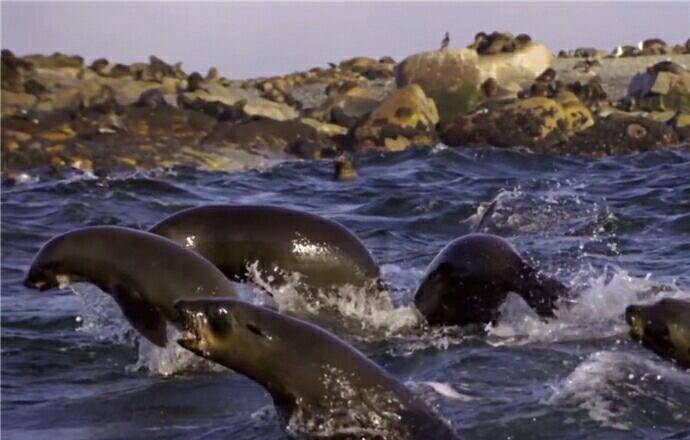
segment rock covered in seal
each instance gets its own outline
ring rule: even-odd
[[[455,50],[450,49],[428,52],[412,55],[399,64],[396,73],[396,84],[400,87],[413,83],[419,84],[428,96],[435,101],[442,121],[446,121],[460,114],[465,114],[474,110],[484,98],[491,97],[500,90],[509,90],[515,93],[523,87],[527,85],[551,65],[553,58],[551,51],[543,45],[532,41],[529,36],[522,34],[517,37],[494,32],[490,34],[481,33],[477,35],[475,43],[467,49]]]
[[[515,37],[510,32],[503,32],[495,31],[489,34],[484,32],[480,32],[475,35],[474,42],[468,48],[476,50],[479,55],[494,55],[500,53],[510,53],[519,50],[532,41],[530,36],[523,33]]]

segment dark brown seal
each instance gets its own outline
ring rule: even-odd
[[[459,325],[488,323],[498,318],[498,310],[509,292],[515,292],[524,298],[526,302],[542,316],[552,316],[556,300],[567,292],[567,288],[558,281],[546,277],[529,265],[508,242],[499,237],[486,234],[471,234],[459,238],[448,244],[431,262],[415,295],[415,304],[430,325]]]
[[[345,285],[364,286],[379,279],[379,267],[363,243],[350,231],[336,222],[298,210],[272,206],[252,205],[217,205],[193,208],[176,213],[152,227],[149,232],[164,236],[202,255],[217,266],[229,278],[236,281],[247,281],[247,266],[256,262],[259,270],[267,280],[270,276],[274,283],[283,283],[285,273],[299,273],[304,277],[300,280],[309,288],[324,289]]]
[[[185,320],[186,328],[179,342],[184,348],[242,374],[259,383],[269,391],[284,424],[298,425],[303,432],[291,433],[305,435],[311,438],[451,439],[457,438],[452,429],[441,420],[403,384],[352,346],[328,332],[312,324],[259,307],[231,299],[181,300],[175,305]]]
[[[144,336],[152,342],[160,346],[166,346],[166,320],[175,325],[179,324],[179,316],[174,307],[175,301],[186,298],[218,296],[232,297],[236,295],[232,285],[222,273],[207,260],[167,239],[146,232],[114,226],[100,226],[74,230],[53,238],[42,247],[34,259],[24,282],[27,287],[44,290],[64,284],[82,281],[94,284],[114,298],[131,324]]]
[[[663,357],[672,359],[685,368],[690,368],[690,301],[666,298],[650,305],[630,305],[625,312],[626,321],[631,327],[631,336],[640,341],[646,347]]]

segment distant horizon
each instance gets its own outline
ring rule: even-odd
[[[653,37],[662,38],[670,44],[684,44],[689,36],[690,8],[687,3],[522,3],[515,2],[449,3],[185,3],[148,3],[100,2],[80,3],[8,2],[1,3],[2,23],[2,48],[11,50],[19,55],[60,52],[83,56],[87,62],[103,57],[112,62],[128,63],[147,60],[149,55],[155,55],[170,63],[182,62],[185,72],[197,71],[204,73],[211,67],[217,67],[223,76],[240,79],[252,77],[280,75],[340,61],[353,56],[392,56],[398,61],[412,53],[437,49],[446,30],[451,34],[451,48],[461,48],[470,44],[476,32],[497,30],[528,34],[554,51],[584,47],[594,47],[608,51],[621,44],[636,45],[639,41]]]

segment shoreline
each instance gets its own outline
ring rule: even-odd
[[[535,152],[560,155],[610,156],[664,148],[689,147],[690,140],[690,53],[664,53],[619,57],[588,51],[585,56],[557,56],[529,36],[493,33],[465,49],[444,49],[414,54],[402,60],[359,57],[282,76],[244,80],[225,79],[214,67],[205,75],[184,72],[180,63],[172,65],[152,56],[148,63],[116,64],[100,58],[87,66],[81,57],[58,54],[17,57],[7,50],[2,50],[2,173],[7,178],[34,168],[79,169],[89,172],[105,172],[133,168],[147,169],[179,165],[205,169],[234,171],[279,158],[323,159],[372,151],[399,151],[418,146],[434,146],[441,142],[451,147],[490,145],[501,148],[519,145]],[[659,51],[679,51],[678,47],[654,48]]]

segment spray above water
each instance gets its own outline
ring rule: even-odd
[[[552,406],[557,406],[572,411],[585,411],[590,419],[606,427],[622,430],[630,430],[638,419],[645,416],[645,408],[653,408],[665,412],[664,417],[674,422],[680,428],[687,427],[687,422],[690,418],[690,409],[674,397],[674,393],[690,387],[690,376],[668,363],[660,363],[629,353],[609,351],[600,351],[590,355],[566,377],[551,386],[551,394],[543,403]],[[635,412],[635,408],[642,408],[641,414]]]
[[[76,283],[69,286],[82,301],[82,315],[76,319],[80,324],[78,331],[87,333],[96,339],[122,345],[136,345],[138,350],[137,359],[135,363],[127,367],[127,371],[147,371],[155,375],[169,376],[180,373],[216,371],[229,371],[225,368],[199,357],[184,349],[175,343],[170,343],[164,348],[156,346],[138,334],[132,327],[123,315],[119,307],[113,298],[92,284]],[[174,327],[168,326],[168,341],[174,341],[178,339],[179,333]]]
[[[499,321],[486,327],[490,343],[495,346],[506,345],[521,345],[531,343],[557,342],[600,339],[620,336],[626,338],[629,328],[625,322],[624,315],[626,307],[632,304],[649,303],[657,301],[663,297],[690,298],[690,293],[677,286],[661,284],[648,278],[637,278],[620,269],[615,269],[610,277],[606,273],[593,276],[591,267],[589,271],[582,271],[574,280],[575,286],[584,286],[576,290],[576,296],[561,303],[555,313],[556,319],[543,320],[539,317],[516,295],[510,295],[501,307]]]
[[[309,315],[334,314],[346,320],[346,325],[352,330],[358,332],[375,332],[384,337],[395,334],[404,329],[416,326],[419,322],[419,316],[413,306],[404,306],[396,307],[388,292],[377,289],[373,282],[371,286],[357,287],[350,285],[341,286],[336,291],[311,290],[302,280],[302,276],[298,273],[283,274],[284,281],[279,284],[274,283],[272,277],[265,277],[258,268],[258,263],[254,262],[247,267],[249,279],[261,291],[269,293],[280,311]]]

